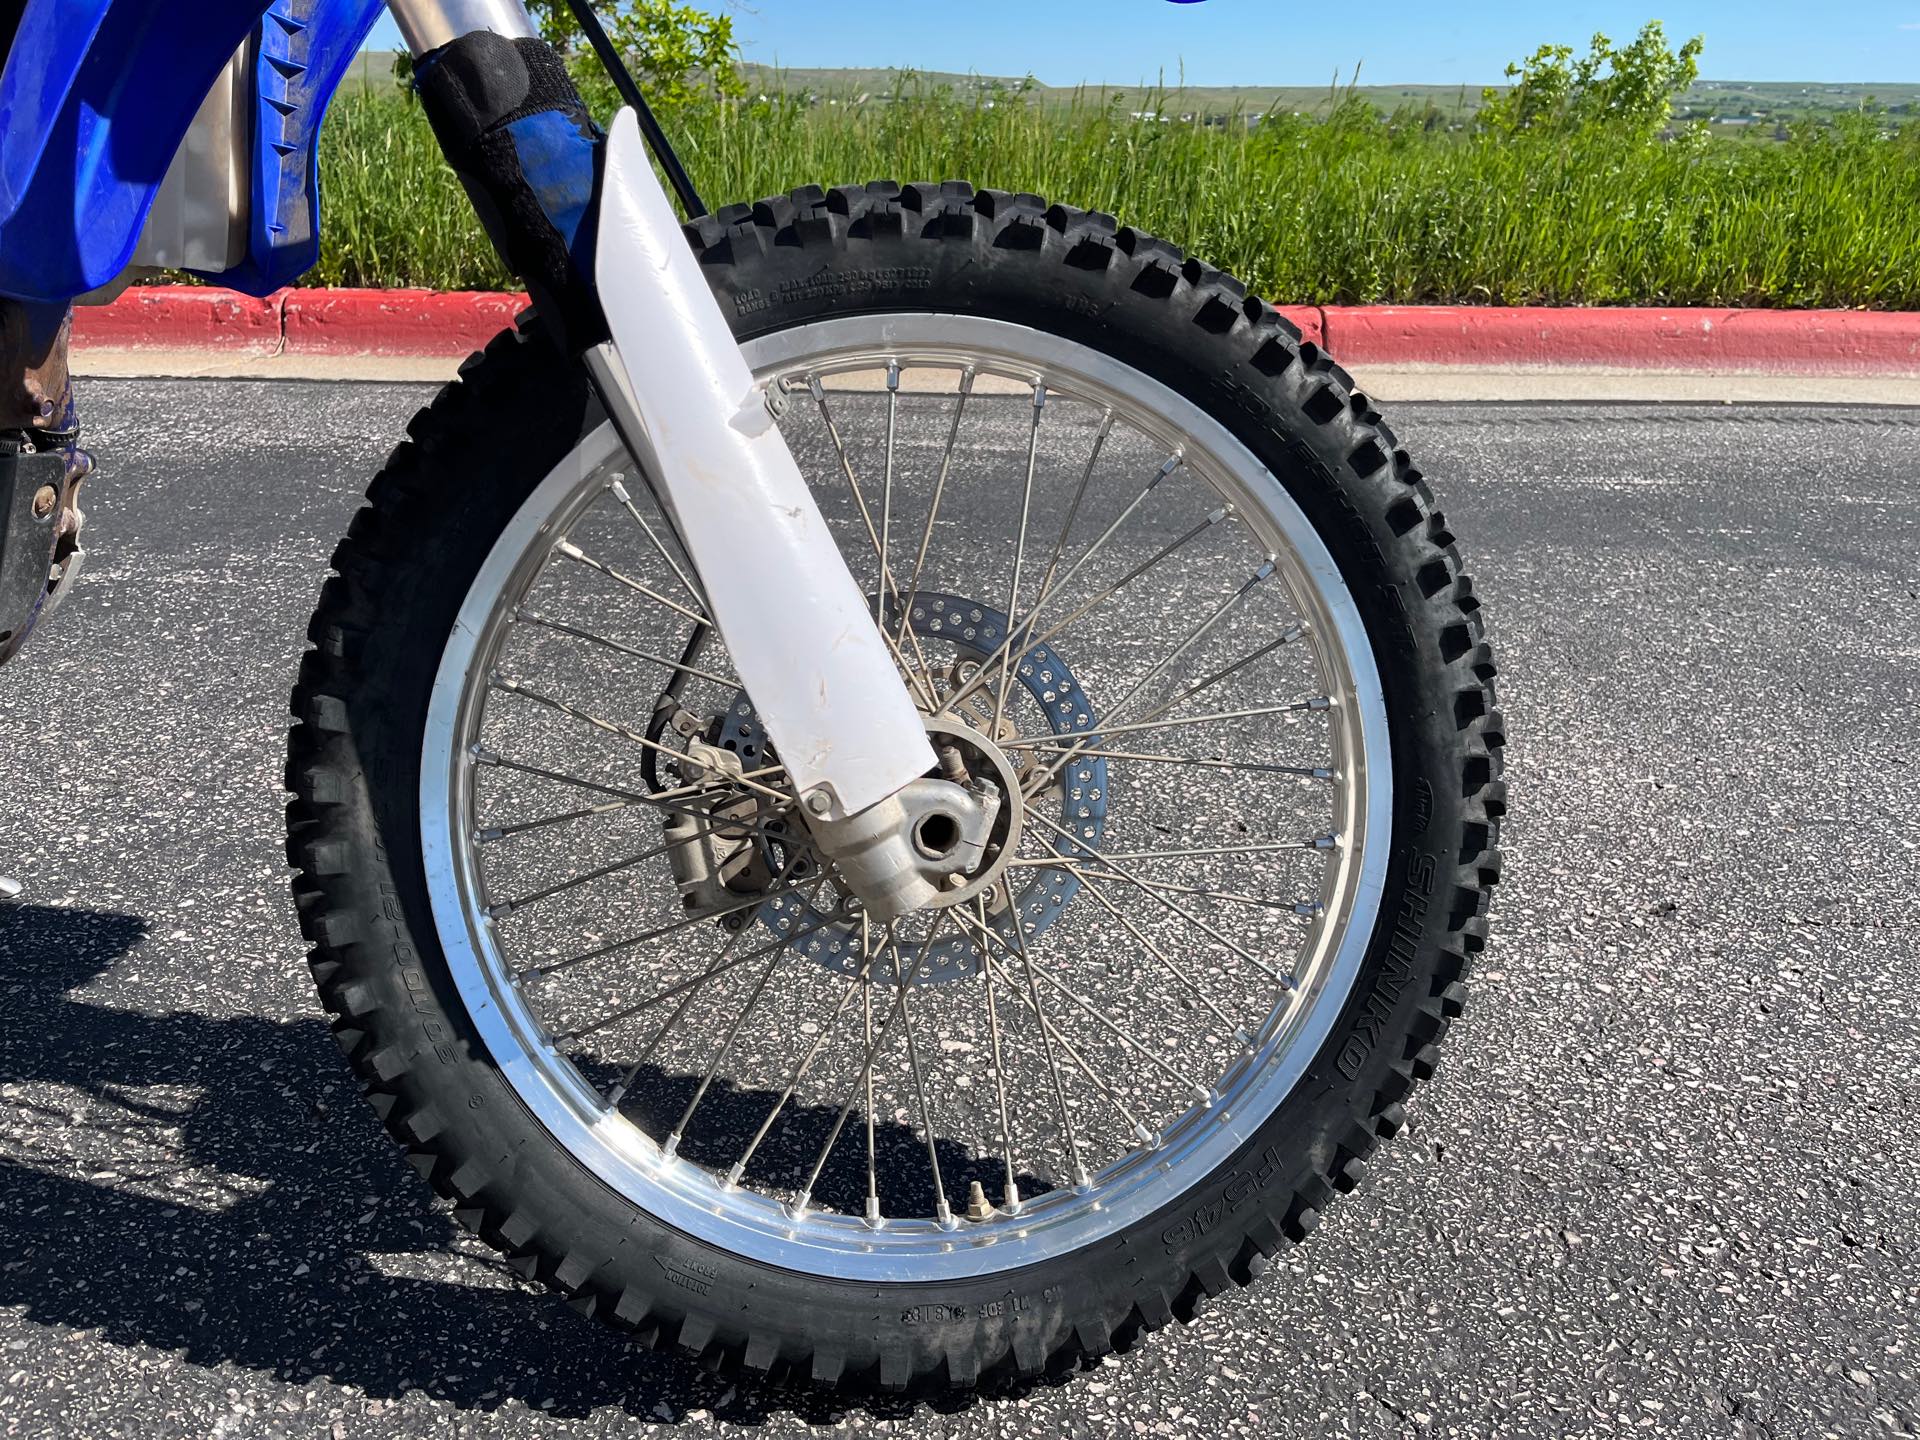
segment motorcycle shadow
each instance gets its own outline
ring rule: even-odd
[[[812,1425],[837,1424],[854,1405],[878,1419],[908,1416],[914,1403],[878,1397],[856,1402],[713,1376],[680,1356],[646,1353],[524,1283],[428,1197],[356,1092],[321,1021],[131,1011],[79,993],[145,941],[148,922],[131,914],[29,905],[0,907],[0,1303],[39,1325],[86,1331],[117,1345],[167,1350],[198,1366],[240,1365],[300,1386],[325,1380],[386,1402],[419,1392],[457,1407],[492,1410],[516,1401],[553,1415],[581,1417],[609,1405],[654,1423],[712,1417],[750,1426],[782,1415]],[[965,1396],[935,1403],[937,1409],[964,1408]]]

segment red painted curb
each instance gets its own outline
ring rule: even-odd
[[[204,287],[167,285],[131,287],[109,304],[75,306],[73,333],[75,346],[86,348],[209,350],[231,355],[276,354],[282,338],[281,305],[285,290],[261,299],[227,290]]]
[[[1275,306],[1277,313],[1294,324],[1301,331],[1301,340],[1326,348],[1324,313],[1320,307]]]
[[[1820,375],[1920,374],[1920,313],[1623,308],[1287,307],[1280,310],[1312,341],[1350,365],[1507,366]],[[291,289],[260,300],[207,286],[133,287],[108,305],[77,308],[74,335],[81,348],[207,349],[223,353],[459,357],[481,347],[527,306],[525,295],[502,292],[434,292],[419,290]]]
[[[1596,368],[1823,375],[1920,373],[1920,313],[1621,308],[1593,309],[1430,307],[1331,308],[1326,309],[1326,348],[1344,364]]]
[[[432,292],[421,290],[368,290],[316,288],[289,290],[284,303],[283,353],[317,355],[462,356],[478,349],[513,321],[529,302],[524,294],[497,292]]]

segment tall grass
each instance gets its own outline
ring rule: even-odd
[[[1241,277],[1257,292],[1280,303],[1666,304],[1920,308],[1920,123],[1893,134],[1865,116],[1805,129],[1783,143],[1712,138],[1700,133],[1647,142],[1600,130],[1505,139],[1390,123],[1359,102],[1341,106],[1325,121],[1273,116],[1257,126],[1162,123],[1089,103],[1048,111],[1007,98],[994,105],[924,90],[886,104],[809,106],[790,100],[685,109],[668,122],[710,202],[751,199],[806,183],[958,178],[1111,212]],[[322,137],[325,244],[315,283],[482,288],[508,284],[416,107],[390,94],[343,96]]]

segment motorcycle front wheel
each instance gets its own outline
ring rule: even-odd
[[[879,924],[813,848],[774,750],[705,615],[699,576],[575,368],[529,326],[496,339],[412,424],[334,557],[293,701],[288,849],[313,971],[339,1041],[390,1131],[463,1222],[584,1311],[717,1364],[845,1389],[971,1388],[1086,1363],[1250,1280],[1361,1176],[1460,1008],[1498,866],[1501,728],[1478,604],[1426,482],[1348,376],[1237,282],[1103,216],[971,187],[877,184],[780,196],[693,223],[687,231],[922,712],[944,768],[991,795],[998,818],[981,860],[931,908]]]

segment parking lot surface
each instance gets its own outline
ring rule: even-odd
[[[1920,1310],[1920,944],[1920,489],[1913,484],[1920,411],[1861,408],[1411,405],[1390,416],[1438,488],[1491,616],[1511,740],[1508,869],[1465,1023],[1366,1184],[1253,1290],[1065,1385],[964,1407],[852,1406],[728,1383],[674,1357],[645,1355],[525,1285],[436,1206],[357,1096],[312,997],[280,855],[284,706],[325,559],[371,473],[429,389],[395,384],[95,380],[84,394],[100,476],[89,484],[90,569],[57,624],[0,677],[0,869],[27,883],[25,903],[0,910],[0,1434],[38,1436],[493,1436],[839,1432],[933,1435],[1864,1437],[1920,1427],[1913,1316]]]

